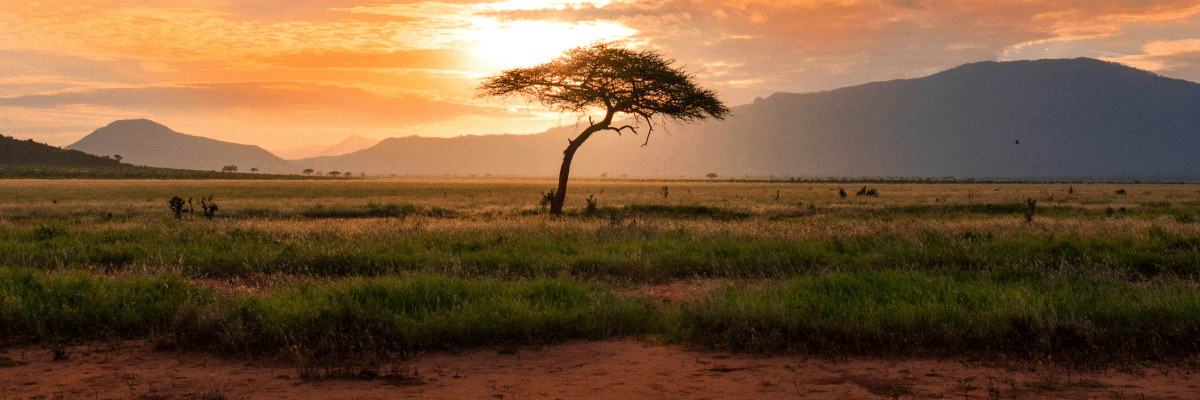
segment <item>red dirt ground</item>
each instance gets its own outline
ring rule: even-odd
[[[1188,368],[1151,366],[1087,373],[1067,373],[1043,366],[995,367],[964,360],[896,359],[854,359],[841,361],[793,356],[772,356],[684,350],[635,339],[625,339],[518,348],[513,355],[490,349],[417,355],[399,364],[379,366],[378,373],[393,376],[368,380],[340,379],[301,380],[299,369],[278,361],[230,359],[199,352],[156,351],[145,341],[102,343],[72,347],[67,360],[53,361],[50,349],[34,346],[0,349],[0,399],[270,399],[279,398],[372,399],[411,398],[472,399],[768,399],[784,398],[835,399],[1019,398],[1024,399],[1200,399],[1200,380]]]

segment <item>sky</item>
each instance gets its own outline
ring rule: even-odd
[[[922,77],[969,62],[1088,57],[1117,62],[1173,78],[1200,82],[1200,0],[1178,1],[1132,0],[1045,1],[1019,0],[566,0],[495,1],[251,0],[0,0],[0,134],[64,147],[116,119],[148,118],[184,133],[278,150],[316,144],[334,144],[353,134],[372,138],[539,132],[553,126],[575,124],[579,116],[551,113],[525,101],[476,98],[474,90],[481,78],[508,68],[544,63],[570,48],[598,41],[616,41],[628,47],[659,52],[690,73],[702,87],[713,89],[731,107],[777,92],[814,92],[876,81]]]

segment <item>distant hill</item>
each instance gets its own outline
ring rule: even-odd
[[[333,145],[315,145],[303,146],[290,149],[273,152],[276,155],[284,159],[298,159],[325,156],[338,156],[368,148],[378,144],[379,140],[371,139],[356,135],[351,135],[341,142]]]
[[[10,137],[0,136],[0,179],[321,179],[294,175],[282,175],[239,173],[230,173],[137,166],[121,163],[114,159],[92,155],[76,150],[66,150],[29,140],[18,140]]]
[[[572,175],[701,176],[712,171],[722,176],[909,177],[1045,178],[1062,177],[1171,177],[1200,176],[1200,110],[1200,84],[1168,78],[1114,63],[1082,58],[1078,59],[972,63],[922,78],[872,83],[823,92],[800,94],[780,93],[732,109],[734,118],[691,125],[673,125],[655,131],[647,147],[640,147],[645,136],[607,132],[592,137],[576,154]],[[300,168],[422,175],[459,174],[556,175],[567,140],[584,126],[555,128],[539,134],[467,136],[446,139],[415,137],[385,139],[372,148],[336,157],[321,157],[292,161]]]
[[[65,150],[30,140],[20,140],[0,135],[0,165],[10,166],[23,165],[34,165],[64,167],[82,167],[115,166],[119,164],[117,160],[97,156],[74,150]]]
[[[116,121],[95,131],[67,148],[95,155],[121,155],[128,164],[181,169],[220,171],[225,165],[236,165],[240,172],[247,172],[253,167],[264,173],[298,173],[298,169],[282,159],[256,146],[230,143],[176,132],[165,126],[146,119]]]

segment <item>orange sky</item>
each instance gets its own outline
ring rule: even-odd
[[[206,0],[60,1],[0,0],[0,134],[65,146],[115,119],[150,118],[181,132],[278,150],[312,144],[333,144],[352,134],[376,138],[413,135],[441,136],[499,133],[533,133],[554,125],[575,123],[575,116],[551,114],[522,103],[472,98],[480,77],[506,68],[543,62],[567,48],[599,40],[620,40],[633,47],[659,50],[696,75],[702,85],[717,90],[729,105],[743,104],[777,91],[808,92],[888,79],[920,77],[965,63],[986,60],[1091,57],[1120,62],[1171,77],[1200,82],[1200,1],[1127,0],[1053,1],[890,0],[886,1],[830,0],[684,0],[514,1]]]

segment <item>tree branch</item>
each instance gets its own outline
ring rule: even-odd
[[[646,121],[648,127],[646,139],[641,147],[647,147],[651,134],[653,130],[653,125],[650,119],[650,114],[643,113],[639,113]]]
[[[628,129],[635,134],[639,134],[635,127],[628,125],[624,125],[626,126],[616,127],[609,127],[603,128],[607,130],[612,130],[618,133],[619,137],[621,135],[621,131],[625,129]]]

